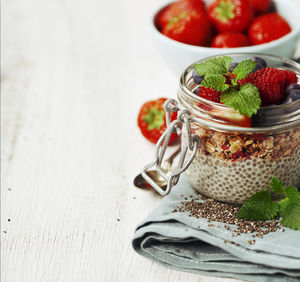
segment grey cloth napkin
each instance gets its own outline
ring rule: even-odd
[[[283,232],[279,230],[268,234],[261,238],[255,237],[256,243],[250,246],[248,241],[253,239],[252,234],[242,234],[236,237],[231,237],[232,231],[225,229],[223,223],[216,223],[212,226],[203,218],[197,218],[189,216],[189,212],[172,212],[180,203],[183,199],[181,195],[197,197],[197,196],[184,174],[178,183],[172,190],[170,194],[163,199],[160,206],[155,210],[142,222],[137,226],[132,243],[134,250],[144,256],[169,268],[211,276],[230,277],[250,281],[300,281],[300,231],[295,231],[288,228]],[[238,243],[239,245],[224,242],[225,240]],[[227,224],[233,230],[235,226]],[[219,229],[214,225],[219,224]]]

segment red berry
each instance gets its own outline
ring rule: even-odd
[[[280,104],[283,99],[284,99],[285,95],[286,89],[289,84],[297,82],[297,77],[295,73],[291,71],[277,69],[275,68],[264,68],[252,73],[242,80],[240,82],[241,86],[246,83],[251,83],[255,85],[259,90],[260,95],[262,102],[262,106],[265,106],[273,104]]]
[[[149,101],[143,104],[140,110],[138,117],[138,125],[144,137],[153,143],[157,143],[160,137],[167,128],[165,118],[165,112],[163,108],[163,105],[167,98],[160,98],[155,100]],[[178,137],[176,133],[171,135],[169,144],[171,143]],[[171,122],[177,118],[177,112],[172,112],[171,115]]]
[[[202,46],[207,46],[211,39],[211,25],[208,19],[204,13],[198,13],[193,11],[183,10],[179,15],[175,17],[166,24],[162,29],[162,33],[168,37],[177,41],[188,44]]]
[[[248,35],[251,42],[255,45],[266,43],[277,39],[282,37],[287,34],[292,30],[286,20],[277,13],[268,14],[262,15],[256,18],[251,24],[248,31]]]
[[[192,14],[188,12],[183,12],[180,16],[175,18],[171,21],[162,29],[162,33],[168,37],[177,41],[188,44],[202,46],[207,46],[211,39],[211,26],[207,18],[204,14],[198,15]]]
[[[208,88],[201,86],[198,93],[199,97],[201,97],[210,101],[217,102],[215,103],[220,103],[220,97],[222,93],[213,89],[209,88]]]
[[[253,18],[253,9],[250,0],[216,0],[208,6],[208,16],[211,21],[215,26],[219,32],[242,32],[246,30]]]
[[[169,5],[162,11],[158,17],[158,23],[161,28],[162,28],[167,24],[173,19],[180,16],[180,14],[184,11],[193,11],[200,14],[205,14],[205,3],[201,0],[181,0],[174,2]]]
[[[251,3],[253,7],[255,13],[257,14],[261,13],[265,13],[269,11],[270,6],[271,2],[271,0],[250,0]]]
[[[212,42],[211,47],[218,48],[225,48],[242,47],[251,45],[249,40],[246,35],[245,35],[241,33],[237,33],[223,32],[225,33],[220,33],[214,37],[213,41]]]

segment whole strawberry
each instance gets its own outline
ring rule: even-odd
[[[157,143],[160,137],[167,128],[165,118],[165,112],[163,108],[164,103],[168,98],[160,98],[158,99],[149,101],[143,104],[139,112],[138,119],[138,125],[144,137],[148,140],[153,143]],[[175,133],[171,135],[169,143],[171,143],[179,136]],[[172,111],[171,116],[171,122],[177,118],[177,113]]]
[[[208,6],[208,14],[209,18],[219,32],[241,32],[245,31],[248,27],[253,18],[253,9],[250,0],[216,0]]]
[[[223,32],[225,33],[220,33],[217,35],[216,35],[212,41],[211,47],[218,48],[229,48],[240,47],[249,46],[250,44],[250,42],[246,35],[242,34],[243,33],[239,33]]]
[[[274,68],[263,68],[249,75],[245,78],[239,81],[240,85],[246,84],[247,83],[251,83],[255,85],[259,90],[260,97],[262,101],[262,106],[267,106],[273,104],[280,104],[285,97],[286,93],[286,89],[288,85],[292,84],[297,82],[297,77],[295,73],[291,71],[286,70],[282,70]]]
[[[174,2],[169,5],[162,11],[158,17],[158,23],[160,27],[161,28],[162,28],[171,21],[175,18],[180,16],[184,11],[189,12],[187,11],[194,12],[200,14],[205,14],[205,3],[201,0],[181,0]]]
[[[222,93],[212,88],[209,88],[201,86],[199,90],[198,96],[205,99],[213,102],[220,103],[220,97]]]
[[[257,14],[264,13],[268,12],[271,5],[271,0],[250,0],[251,3],[253,7],[255,13]]]
[[[252,44],[256,45],[266,43],[277,39],[282,37],[287,34],[292,30],[286,20],[277,13],[268,14],[262,15],[256,18],[251,24],[248,31],[248,35],[250,40]]]
[[[208,46],[211,39],[211,25],[206,15],[202,13],[200,14],[193,11],[182,11],[179,15],[175,17],[170,21],[163,27],[161,32],[168,37],[177,41],[188,44],[202,46]]]

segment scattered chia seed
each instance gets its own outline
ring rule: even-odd
[[[8,223],[9,222],[12,220],[8,219]]]
[[[252,238],[261,238],[265,235],[271,232],[275,232],[277,230],[285,231],[278,219],[271,221],[253,221],[241,219],[238,219],[237,214],[241,206],[230,204],[224,203],[199,195],[199,198],[193,198],[189,201],[185,198],[183,198],[187,201],[182,201],[178,207],[171,212],[183,212],[187,211],[191,214],[188,215],[198,218],[206,218],[208,223],[208,227],[219,227],[219,225],[210,223],[211,221],[225,223],[223,227],[227,230],[232,230],[228,224],[234,224],[236,228],[231,235],[231,237],[236,237],[243,233],[249,234],[252,233]],[[255,244],[255,239],[247,241],[250,244]],[[236,244],[237,243],[225,240],[224,243]]]
[[[117,217],[117,221],[120,221],[119,217],[118,219]]]
[[[13,189],[9,188],[8,187],[8,191],[11,191]]]

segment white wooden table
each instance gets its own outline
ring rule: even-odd
[[[2,281],[178,281],[234,281],[230,279],[207,277],[166,269],[136,254],[130,245],[135,226],[152,210],[159,205],[160,198],[152,193],[135,189],[132,184],[133,177],[152,158],[153,146],[142,137],[136,124],[137,111],[145,100],[160,96],[175,97],[178,79],[165,65],[154,46],[149,30],[150,13],[162,0],[143,1],[63,0],[4,0],[3,4],[2,23],[2,183],[1,198],[1,253]],[[300,0],[293,0],[300,4]]]

